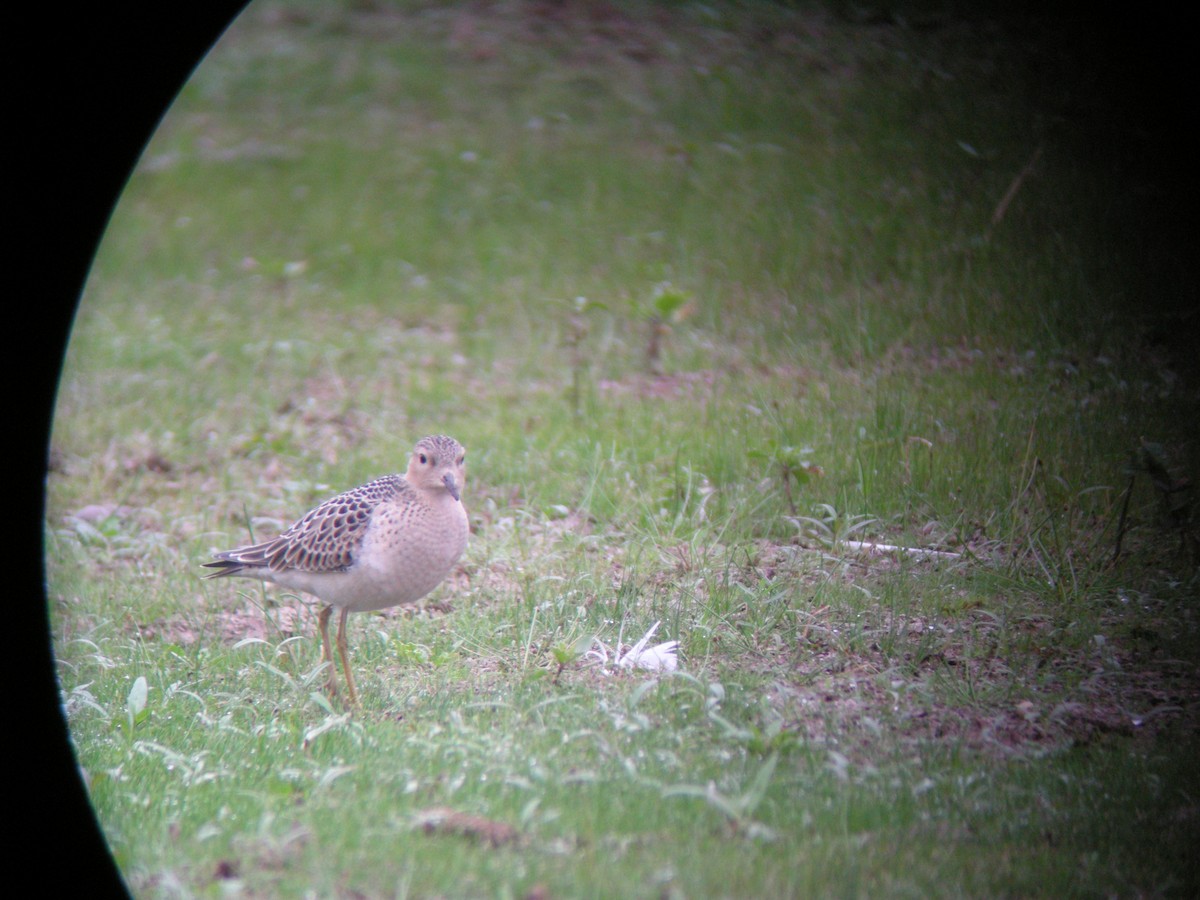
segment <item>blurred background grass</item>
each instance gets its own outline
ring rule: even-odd
[[[1194,572],[1146,479],[1139,480],[1123,565],[1109,567],[1127,467],[1147,437],[1179,476],[1197,470],[1193,263],[1186,240],[1193,174],[1157,117],[1183,87],[1144,94],[1129,79],[1145,57],[1077,18],[915,4],[901,11],[834,4],[253,4],[202,64],[151,141],[117,206],[79,307],[54,415],[46,547],[57,662],[83,768],[123,869],[145,893],[209,889],[229,863],[260,890],[305,884],[372,893],[530,891],[540,882],[707,895],[723,873],[745,895],[936,893],[1175,892],[1190,877],[1177,855],[1195,821],[1166,841],[1096,821],[1190,814],[1185,788],[1170,790],[1194,747]],[[373,707],[351,722],[309,696],[313,642],[276,623],[272,597],[211,591],[192,570],[212,549],[279,526],[331,492],[401,465],[412,439],[434,429],[459,436],[470,450],[471,553],[444,596],[464,611],[395,623],[367,616],[354,627]],[[597,628],[640,634],[660,618],[694,678],[650,690],[573,666],[559,679],[554,655]],[[427,803],[452,803],[523,827],[542,858],[412,841],[411,818]],[[851,536],[966,553],[970,562],[935,571],[843,560],[822,538]],[[1149,671],[1164,732],[1148,745],[1095,739],[1122,724]],[[130,705],[139,676],[149,683],[146,706]]]

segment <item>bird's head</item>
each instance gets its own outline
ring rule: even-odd
[[[416,487],[428,490],[446,490],[457,500],[461,500],[461,493],[465,486],[465,450],[455,439],[442,435],[424,437],[416,444],[409,462],[406,479]]]

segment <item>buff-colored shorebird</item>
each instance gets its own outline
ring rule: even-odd
[[[328,629],[333,608],[340,610],[337,644],[351,704],[358,702],[348,658],[346,636],[347,616],[350,611],[368,611],[415,603],[442,582],[466,548],[470,524],[460,496],[465,484],[465,449],[454,439],[440,435],[422,438],[414,448],[405,475],[388,475],[334,497],[311,510],[281,535],[272,540],[215,554],[214,561],[203,564],[219,570],[208,578],[230,576],[257,578],[316,596],[325,605],[318,616],[324,660],[329,663],[328,686],[333,695],[337,690]]]

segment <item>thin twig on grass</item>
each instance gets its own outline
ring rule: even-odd
[[[1036,149],[1027,163],[1023,168],[1014,178],[1005,194],[996,206],[991,219],[991,228],[997,226],[1003,219],[1010,204],[1026,180],[1033,171],[1043,151],[1043,146],[1039,145]]]

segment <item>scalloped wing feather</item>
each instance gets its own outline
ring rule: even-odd
[[[313,509],[278,537],[271,540],[218,554],[216,560],[205,565],[221,570],[209,576],[236,575],[247,569],[266,568],[275,571],[292,569],[309,572],[327,572],[344,571],[354,562],[354,555],[361,543],[375,506],[412,489],[401,475],[388,475],[336,496]]]

